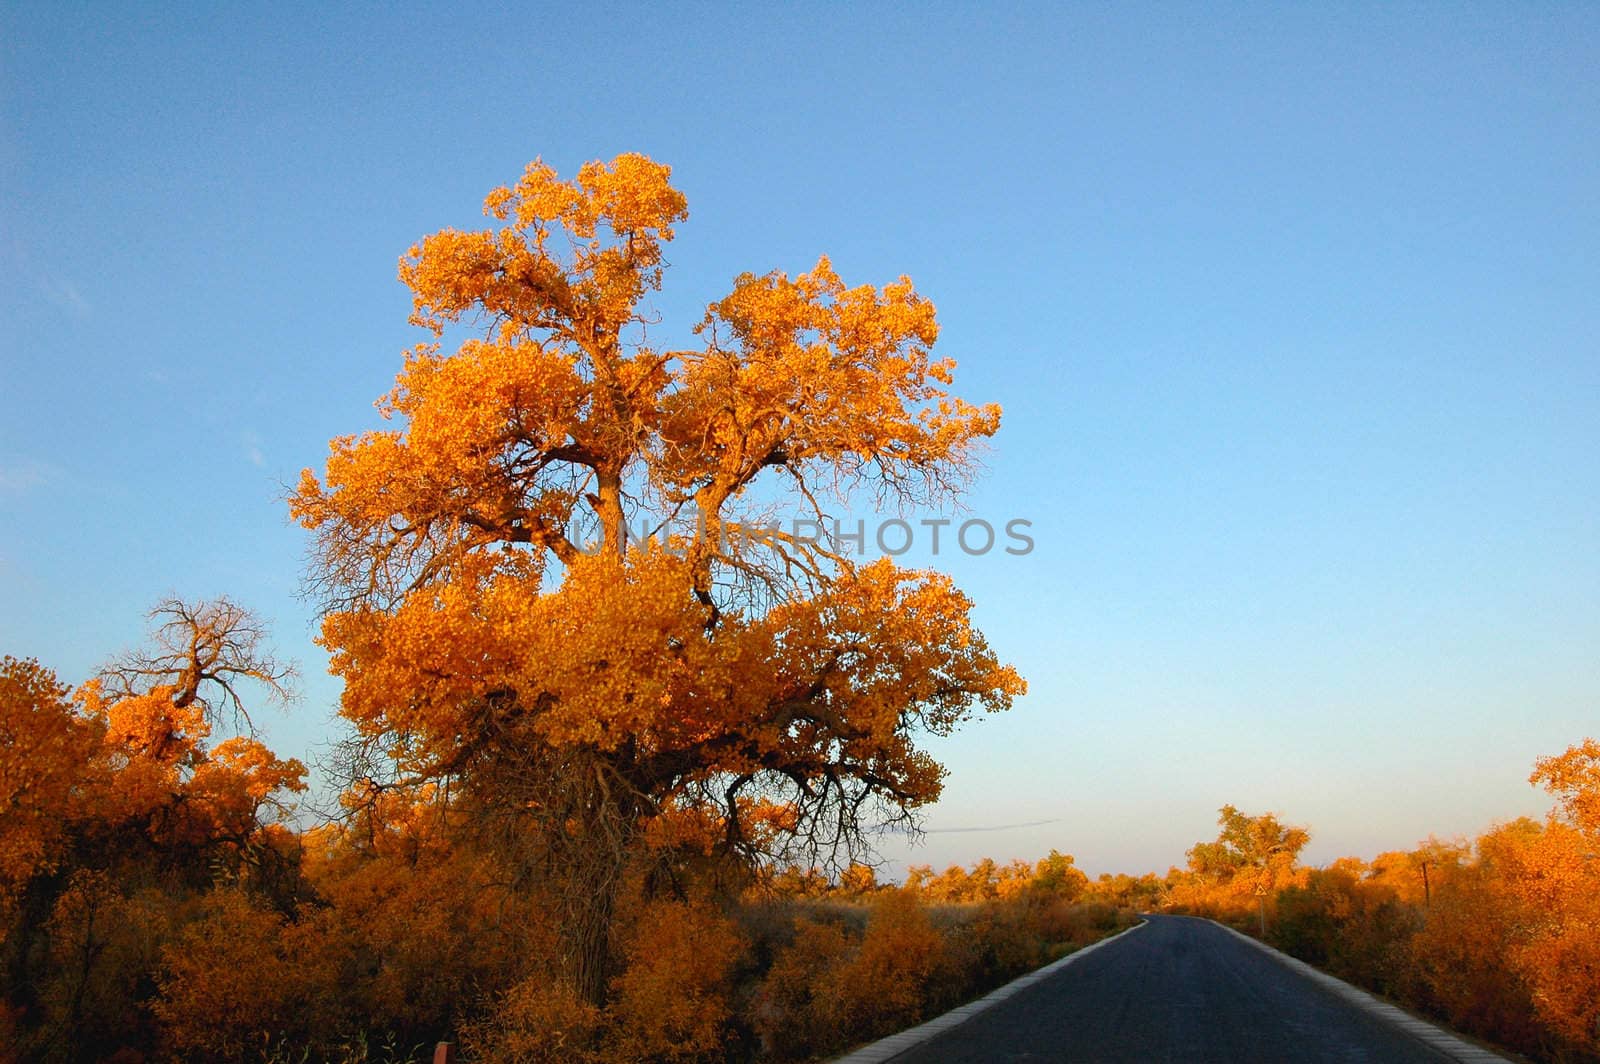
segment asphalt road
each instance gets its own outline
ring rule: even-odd
[[[1363,1012],[1214,924],[1184,917],[1149,916],[1149,926],[1126,935],[926,1043],[893,1058],[894,1064],[944,1064],[1015,1061],[1152,1062],[1381,1062],[1438,1064],[1450,1059],[1376,1017]]]

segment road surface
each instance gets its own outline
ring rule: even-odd
[[[956,1064],[1017,1061],[1152,1062],[1369,1062],[1432,1064],[1453,1060],[1387,1022],[1352,1005],[1217,925],[1185,917],[1149,916],[1149,926],[1126,935],[931,1040],[892,1058],[895,1064]]]

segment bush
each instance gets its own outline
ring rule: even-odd
[[[791,945],[778,951],[754,999],[753,1024],[765,1054],[777,1060],[803,1060],[848,1044],[822,991],[835,972],[845,967],[856,946],[842,924],[802,918],[797,924]]]
[[[243,1060],[267,1057],[273,1044],[284,1040],[309,1047],[324,1046],[341,1028],[336,1013],[340,983],[333,928],[324,920],[287,921],[281,914],[258,907],[243,890],[223,887],[205,898],[202,915],[191,923],[162,952],[164,970],[154,1011],[163,1023],[168,1043],[177,1056],[216,1060]]]
[[[662,1061],[689,1061],[720,1058],[728,1034],[730,975],[742,951],[742,943],[731,921],[709,906],[676,902],[659,902],[646,906],[627,950],[627,967],[615,981],[608,1014],[619,1059]]]
[[[943,941],[914,895],[905,891],[886,892],[873,907],[867,930],[851,961],[826,973],[818,996],[837,1022],[855,1041],[886,1035],[914,1023],[922,1017],[930,986],[944,961]]]
[[[601,1009],[583,1000],[571,987],[559,984],[541,975],[524,979],[497,997],[489,1015],[462,1025],[461,1038],[471,1058],[486,1064],[586,1064],[602,1060],[599,1042],[605,1026]]]

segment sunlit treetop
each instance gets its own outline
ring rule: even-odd
[[[976,445],[999,427],[999,407],[971,405],[949,392],[955,364],[931,354],[938,331],[933,306],[903,277],[887,286],[845,286],[825,257],[808,273],[742,274],[695,328],[702,347],[661,351],[645,342],[643,298],[663,283],[662,247],[686,213],[683,196],[667,183],[671,169],[634,154],[590,164],[568,183],[536,161],[515,186],[491,192],[484,209],[501,227],[468,233],[449,229],[425,238],[400,261],[400,277],[412,291],[412,320],[442,337],[447,325],[470,324],[475,334],[446,355],[438,341],[415,347],[380,410],[404,427],[335,440],[324,480],[307,471],[291,502],[296,517],[319,534],[321,588],[337,601],[389,605],[413,586],[504,571],[527,577],[590,548],[622,554],[639,515],[674,519],[674,527],[691,530],[688,551],[702,598],[726,607],[736,589],[779,598],[847,561],[834,550],[783,534],[757,551],[724,531],[740,499],[760,479],[814,517],[827,500],[864,486],[879,503],[939,502],[955,497],[971,473]]]
[[[1560,811],[1568,823],[1589,835],[1600,838],[1600,742],[1586,738],[1582,743],[1570,747],[1563,754],[1539,759],[1529,782],[1542,785],[1558,799]]]

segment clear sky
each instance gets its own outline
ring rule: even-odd
[[[262,612],[308,675],[303,705],[263,721],[271,745],[309,760],[330,733],[336,696],[297,590],[306,539],[287,520],[281,486],[324,459],[328,437],[368,427],[413,332],[394,264],[412,240],[441,227],[479,225],[481,197],[540,154],[565,174],[586,160],[639,150],[670,164],[690,203],[659,309],[684,326],[742,270],[805,269],[824,251],[851,283],[910,275],[936,303],[962,395],[1003,404],[1006,419],[970,505],[976,514],[1034,521],[1031,556],[939,557],[977,601],[981,627],[1032,682],[1026,700],[937,747],[953,773],[915,862],[1073,852],[1091,871],[1166,869],[1232,804],[1310,825],[1313,861],[1403,846],[1548,807],[1525,782],[1532,760],[1600,730],[1600,13],[1595,5],[1086,6],[775,6],[729,14],[704,5],[508,7],[81,5],[6,3],[0,20],[0,652],[37,657],[74,682],[139,637],[143,611],[164,594],[230,595]]]

